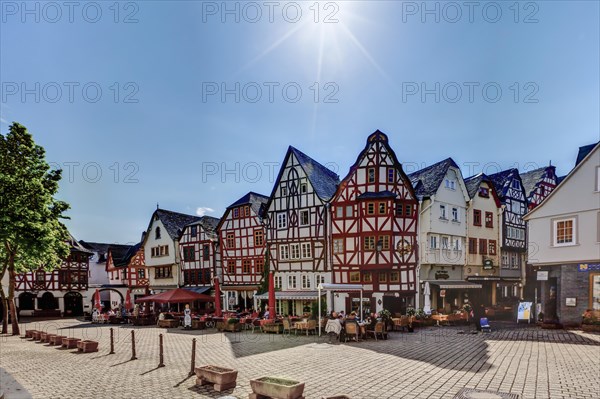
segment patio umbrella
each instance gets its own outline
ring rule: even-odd
[[[94,306],[100,313],[102,309],[102,306],[99,289],[96,289],[94,296]]]
[[[269,318],[271,319],[275,319],[275,308],[276,308],[274,280],[273,271],[269,272],[269,285],[268,298],[269,314]]]
[[[430,290],[430,286],[429,282],[425,282],[424,291],[423,290],[424,300],[424,304],[423,311],[427,314],[431,314],[431,301],[430,294],[431,294]]]
[[[182,288],[175,289],[158,294],[145,297],[136,300],[136,302],[145,302],[168,303],[184,303],[198,301],[202,301],[206,302],[213,301],[215,299],[208,295],[196,293],[192,291]]]
[[[218,318],[222,316],[221,303],[221,299],[220,297],[221,295],[218,278],[214,278],[215,299],[214,297],[215,303],[215,314]]]
[[[125,304],[125,309],[128,310],[132,309],[131,294],[129,288],[126,293]]]

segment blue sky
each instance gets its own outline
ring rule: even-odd
[[[393,147],[408,173],[450,156],[462,167],[465,176],[484,171],[490,173],[514,166],[526,171],[553,161],[561,175],[572,169],[578,147],[599,140],[599,2],[587,1],[496,2],[477,2],[470,8],[462,2],[345,1],[330,2],[234,2],[224,2],[174,1],[109,2],[80,2],[70,10],[64,3],[26,2],[1,1],[0,35],[1,129],[4,134],[12,120],[24,124],[47,151],[47,159],[65,170],[59,196],[71,204],[67,225],[77,238],[89,241],[132,243],[138,240],[158,202],[162,208],[193,214],[200,208],[211,208],[205,213],[219,218],[226,207],[250,190],[269,195],[275,174],[290,144],[344,176],[370,134],[378,128],[388,134]]]

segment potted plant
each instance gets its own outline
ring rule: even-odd
[[[280,377],[265,376],[257,379],[251,379],[250,382],[254,398],[260,398],[264,396],[275,399],[298,399],[303,398],[303,394],[305,383]]]
[[[581,327],[583,331],[588,332],[600,332],[600,311],[595,311],[589,308],[583,315],[582,323]]]
[[[472,309],[471,305],[467,303],[465,304],[464,304],[462,309],[466,314],[466,318],[467,324],[469,321],[469,317],[471,313]]]
[[[213,384],[213,389],[219,392],[236,387],[236,382],[238,371],[233,369],[220,367],[212,365],[207,365],[205,366],[195,368],[195,372],[197,377],[196,384],[198,386],[209,384]]]
[[[386,327],[386,331],[392,329],[393,329],[393,323],[391,311],[384,309],[378,313],[378,317],[383,321]]]
[[[413,323],[415,317],[417,313],[417,311],[412,307],[408,307],[406,310],[406,314],[408,317],[408,332],[414,332]]]

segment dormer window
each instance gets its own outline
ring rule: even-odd
[[[512,181],[512,188],[517,189],[521,188],[520,187],[519,181],[515,179],[515,180]]]
[[[484,187],[480,187],[479,191],[479,195],[480,197],[489,198],[489,189]]]
[[[191,236],[195,238],[197,235],[197,226],[191,226]]]
[[[160,227],[156,227],[155,232],[155,239],[160,239],[161,237],[161,231]]]
[[[445,187],[448,189],[455,190],[455,181],[450,179],[445,179]]]

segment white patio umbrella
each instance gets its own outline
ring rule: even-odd
[[[423,309],[426,314],[431,314],[431,300],[430,295],[431,295],[429,282],[425,282],[423,294],[424,296],[424,305]]]

